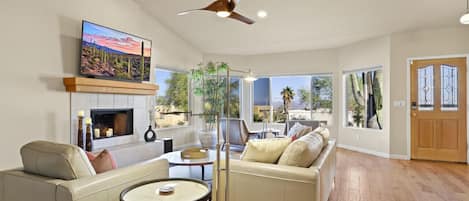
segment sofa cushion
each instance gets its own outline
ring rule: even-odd
[[[272,139],[252,140],[248,141],[244,150],[240,158],[241,160],[254,162],[271,163],[276,163],[279,158],[285,149],[291,142],[291,138],[270,138]]]
[[[75,145],[54,143],[45,141],[34,141],[23,146],[20,151],[25,172],[58,179],[68,180],[72,180],[85,177],[92,176],[96,174],[84,151]]]
[[[324,144],[323,137],[311,131],[310,133],[296,140],[290,144],[288,146],[283,153],[280,158],[278,164],[283,165],[303,167],[309,167],[316,159],[320,154]]]
[[[115,169],[117,169],[117,165],[112,155],[108,150],[105,149],[97,155],[95,155],[89,152],[86,153],[88,158],[97,174],[109,171]]]

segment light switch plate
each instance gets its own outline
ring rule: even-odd
[[[393,101],[393,106],[396,107],[405,107],[405,101],[399,100],[395,101]]]

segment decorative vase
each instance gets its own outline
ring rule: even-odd
[[[87,124],[86,127],[86,151],[91,152],[93,149],[92,137],[91,130],[91,124]]]
[[[216,143],[216,130],[211,130],[207,131],[201,130],[199,132],[199,138],[202,148],[208,148],[206,149],[214,148]]]
[[[78,124],[77,141],[77,146],[83,149],[84,149],[84,142],[83,137],[84,139],[83,130],[83,118],[84,118],[83,116],[79,116],[78,119]]]
[[[156,132],[153,130],[151,125],[150,124],[147,130],[144,135],[145,141],[148,142],[154,142],[156,140],[157,136],[156,137]]]

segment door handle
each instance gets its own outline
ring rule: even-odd
[[[411,108],[412,110],[416,110],[418,107],[417,108],[417,103],[415,102],[411,102]]]
[[[411,112],[412,117],[416,117],[418,115],[414,112]]]

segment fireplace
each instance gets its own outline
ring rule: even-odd
[[[94,139],[96,140],[114,137],[124,136],[133,134],[133,109],[92,109],[91,112],[91,116],[93,123],[93,127]]]

